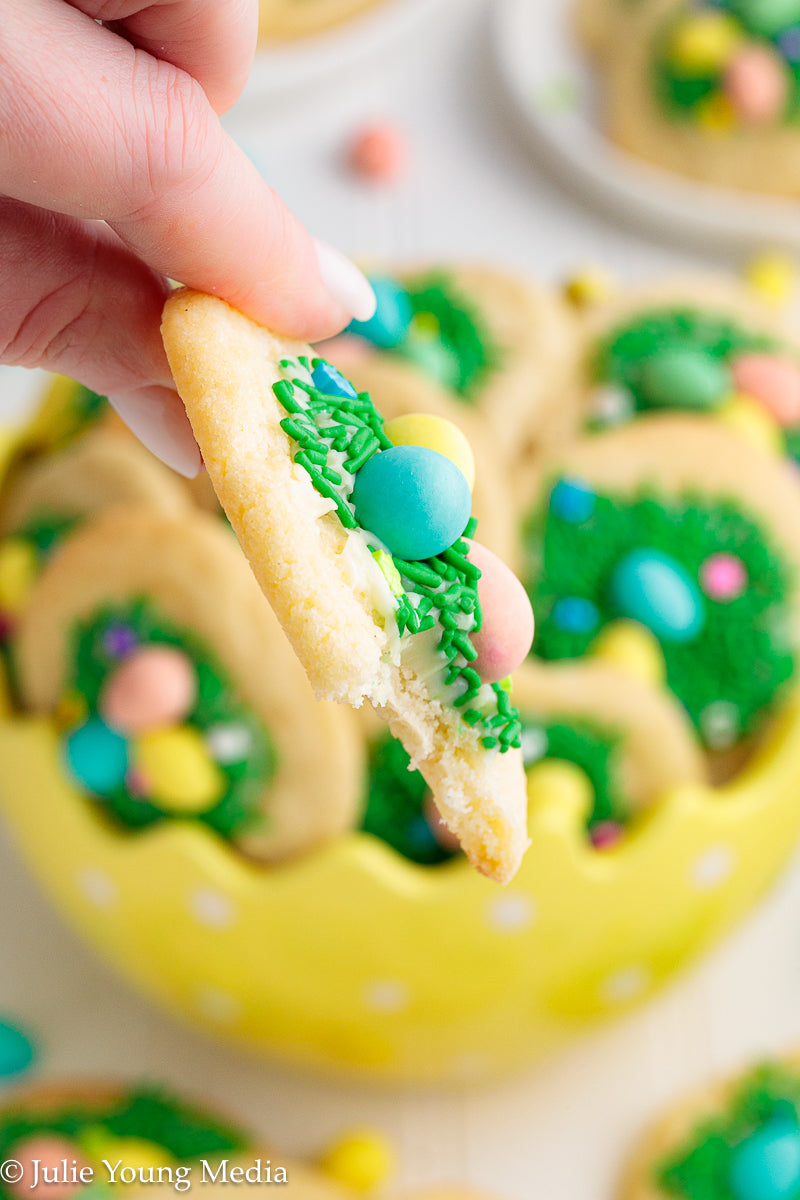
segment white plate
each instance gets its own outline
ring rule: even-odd
[[[314,86],[336,75],[343,74],[360,61],[377,55],[390,48],[394,51],[441,4],[442,0],[384,0],[379,6],[317,35],[259,50],[242,98],[242,102],[273,97]]]
[[[15,424],[31,415],[44,393],[48,378],[47,372],[37,369],[30,370],[23,368],[0,365],[0,426]]]
[[[800,204],[787,200],[751,197],[733,191],[709,187],[653,167],[615,147],[603,134],[599,125],[593,64],[586,58],[569,25],[574,0],[494,0],[496,49],[502,76],[523,118],[527,130],[554,168],[588,197],[612,211],[687,242],[715,243],[728,248],[782,246],[800,250]]]

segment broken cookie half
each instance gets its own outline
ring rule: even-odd
[[[217,298],[182,290],[167,300],[162,330],[169,362],[213,484],[255,574],[320,697],[359,706],[368,700],[402,741],[431,788],[436,805],[475,867],[501,883],[513,878],[527,846],[526,797],[518,715],[511,702],[508,674],[526,657],[533,637],[533,616],[523,588],[499,559],[471,539],[469,467],[447,421],[416,435],[407,427],[393,438],[367,393],[358,393],[338,371],[303,344],[271,334]]]

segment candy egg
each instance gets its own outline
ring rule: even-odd
[[[179,648],[166,645],[147,645],[136,651],[124,660],[107,681],[102,692],[99,705],[100,714],[108,725],[121,732],[131,734],[179,723],[193,709],[197,695],[197,680],[195,668],[190,658]]]
[[[652,686],[660,686],[665,682],[666,668],[660,644],[652,632],[637,621],[615,620],[605,625],[591,644],[592,655],[630,676]]]
[[[800,1131],[796,1121],[778,1116],[735,1147],[731,1157],[729,1181],[731,1191],[737,1200],[795,1200],[800,1190]]]
[[[76,1175],[89,1166],[88,1161],[82,1157],[75,1143],[61,1135],[43,1133],[33,1135],[15,1144],[12,1149],[13,1158],[22,1165],[23,1172],[19,1180],[4,1184],[11,1196],[45,1196],[50,1200],[65,1200],[86,1186],[80,1180],[73,1182],[70,1177],[74,1165]],[[63,1159],[68,1165],[70,1174],[64,1179]],[[34,1162],[38,1163],[38,1180],[34,1183]],[[44,1178],[45,1169],[48,1177],[46,1182]]]
[[[38,563],[35,547],[27,540],[11,537],[0,546],[0,605],[7,613],[18,614],[23,607],[38,575]]]
[[[475,464],[472,449],[465,435],[456,425],[446,419],[425,413],[416,413],[399,416],[385,424],[384,431],[394,445],[412,445],[426,447],[443,455],[454,463],[466,478],[471,490],[475,484]]]
[[[800,0],[737,0],[733,7],[740,11],[750,27],[767,36],[777,35],[786,27],[800,21]]]
[[[355,1129],[339,1138],[322,1157],[319,1165],[325,1174],[351,1190],[362,1192],[372,1191],[386,1182],[394,1171],[395,1157],[391,1144],[383,1134],[374,1129]]]
[[[597,497],[595,492],[581,480],[564,478],[558,481],[551,492],[549,504],[550,510],[555,516],[571,524],[582,524],[590,518],[594,510]]]
[[[631,552],[619,562],[613,572],[610,587],[611,600],[623,615],[640,622],[660,639],[677,642],[689,641],[698,634],[704,623],[702,599],[697,585],[682,565],[675,559],[654,549],[640,549]]]
[[[149,794],[153,801],[168,811],[191,814],[205,812],[220,800],[225,790],[225,779],[210,754],[199,731],[192,727],[185,726],[171,729],[163,729],[145,733],[136,740],[134,752],[134,764],[148,782]]]
[[[393,555],[410,560],[425,559],[443,552],[463,533],[471,513],[471,492],[466,478],[450,459],[434,450],[414,445],[402,445],[374,454],[357,473],[351,497],[359,523],[381,540]]]
[[[70,733],[66,741],[65,750],[66,764],[75,781],[88,791],[100,795],[106,795],[123,783],[128,767],[128,748],[124,738],[98,718],[91,718]]]
[[[669,42],[669,56],[672,63],[682,74],[699,76],[715,73],[725,67],[743,40],[744,35],[740,25],[730,14],[719,12],[701,12],[687,17],[676,25]]]
[[[399,283],[388,277],[370,278],[376,301],[376,311],[370,319],[364,322],[353,320],[347,328],[347,332],[357,334],[379,347],[385,349],[395,348],[404,340],[410,326],[413,314],[409,296]]]
[[[641,388],[648,403],[657,407],[677,407],[702,410],[712,409],[721,404],[731,390],[731,376],[726,364],[702,351],[687,347],[668,347],[649,358],[642,365],[640,382]]]
[[[770,453],[782,455],[784,451],[784,438],[780,427],[775,419],[765,407],[751,396],[737,392],[726,401],[717,413],[718,418],[734,429],[753,444]]]
[[[4,1020],[0,1020],[0,1079],[8,1079],[21,1074],[30,1067],[35,1056],[34,1046],[30,1038],[20,1029]]]
[[[477,653],[477,659],[471,664],[483,681],[489,683],[499,682],[512,673],[526,658],[532,646],[534,634],[534,617],[529,598],[523,586],[511,570],[492,552],[477,542],[468,540],[468,558],[482,573],[477,585],[482,615],[482,628],[471,635],[472,644]]]
[[[791,358],[776,354],[753,352],[739,357],[733,365],[733,377],[737,391],[755,398],[783,426],[792,426],[800,423],[800,366]]]
[[[761,44],[749,44],[742,48],[735,56],[726,69],[724,77],[724,91],[740,118],[750,124],[762,124],[774,122],[781,116],[786,106],[788,91],[787,71],[782,59],[776,52]]]
[[[379,183],[390,183],[402,176],[408,161],[408,143],[402,132],[395,126],[387,122],[370,124],[358,132],[353,140],[349,150],[349,161],[353,170],[365,179]]]

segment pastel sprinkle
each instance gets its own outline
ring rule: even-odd
[[[721,602],[728,602],[740,596],[746,588],[748,580],[746,569],[741,559],[734,555],[722,552],[711,556],[700,566],[700,579],[703,589],[710,598]]]
[[[556,602],[553,608],[552,616],[557,626],[566,632],[578,634],[589,632],[595,628],[599,621],[598,609],[592,601],[579,597],[563,597]]]

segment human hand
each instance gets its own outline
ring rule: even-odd
[[[337,332],[354,316],[365,320],[375,307],[370,286],[353,264],[331,247],[313,240],[222,128],[217,116],[232,105],[245,83],[255,46],[258,0],[0,0],[0,362],[63,372],[110,398],[120,415],[153,451],[184,475],[197,474],[201,460],[170,374],[158,330],[169,277],[220,297],[277,332],[316,341]]]

